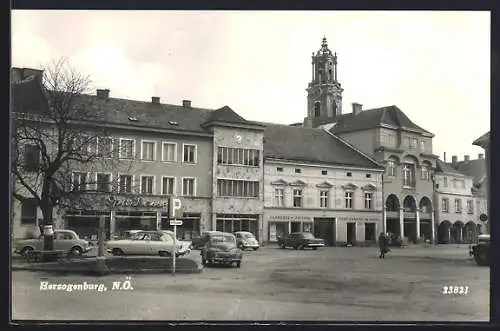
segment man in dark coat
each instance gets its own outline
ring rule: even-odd
[[[388,239],[384,233],[380,233],[379,240],[379,244],[380,254],[379,258],[385,259],[385,254],[388,250]]]

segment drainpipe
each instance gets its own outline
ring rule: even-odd
[[[385,172],[381,174],[382,188],[382,207],[383,217],[382,222],[383,220],[382,227],[382,231],[384,234],[387,233],[387,221],[386,206],[384,189],[385,183],[384,176]],[[378,238],[378,234],[376,237]]]

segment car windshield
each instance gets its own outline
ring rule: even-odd
[[[242,233],[241,236],[246,239],[256,238],[255,237],[252,233],[251,233]]]
[[[303,236],[304,239],[315,239],[314,235],[310,233],[304,233]]]
[[[215,245],[219,244],[228,243],[235,243],[235,239],[233,236],[225,235],[219,235],[212,237],[210,240],[211,244],[215,244]]]

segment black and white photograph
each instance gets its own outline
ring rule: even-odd
[[[11,321],[33,321],[227,321],[488,322],[490,318],[490,17],[488,11],[285,11],[102,10],[15,10],[11,11],[10,126],[10,171]]]

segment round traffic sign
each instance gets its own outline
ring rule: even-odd
[[[479,219],[483,222],[487,221],[488,218],[486,214],[482,213],[479,218],[481,218]]]

